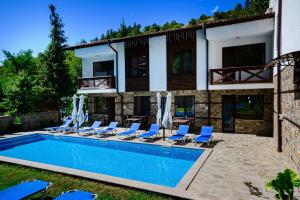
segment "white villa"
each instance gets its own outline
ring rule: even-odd
[[[273,136],[278,146],[278,150],[285,152],[293,167],[300,171],[300,128],[300,102],[299,93],[300,83],[299,61],[295,61],[293,66],[277,70],[277,65],[265,65],[274,59],[288,53],[300,50],[300,0],[270,0],[270,6],[265,15],[222,21],[204,23],[196,26],[167,31],[109,40],[105,40],[68,47],[69,50],[74,50],[76,56],[82,58],[82,76],[79,80],[78,93],[87,94],[89,98],[89,113],[92,118],[105,118],[109,121],[114,120],[124,122],[127,116],[140,116],[145,127],[155,121],[156,109],[156,93],[161,92],[163,105],[167,90],[173,93],[172,113],[174,117],[190,118],[189,123],[197,127],[207,124],[211,124],[217,132],[243,133]],[[279,83],[278,71],[282,73]]]

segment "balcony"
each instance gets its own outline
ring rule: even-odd
[[[222,68],[218,68],[210,69],[210,84],[212,85],[225,84],[237,84],[258,83],[272,83],[273,81],[273,67],[266,67],[265,65],[262,65],[258,66],[252,66],[236,67]]]
[[[99,77],[83,78],[79,78],[78,81],[78,86],[80,90],[91,89],[105,90],[108,89],[115,89],[115,77],[113,76],[103,76]]]

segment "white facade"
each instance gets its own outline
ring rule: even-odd
[[[167,89],[167,50],[166,41],[166,37],[165,35],[163,36],[149,38],[149,77],[150,91],[166,91]]]
[[[197,54],[196,59],[196,77],[197,85],[196,83],[197,89],[198,90],[206,90],[207,80],[207,58],[206,43],[206,39],[203,30],[197,30],[196,33],[196,50]]]
[[[239,38],[265,34],[268,33],[272,33],[274,29],[274,19],[272,18],[268,18],[264,19],[241,23],[234,24],[230,25],[220,26],[212,28],[208,28],[207,31],[207,38],[210,42],[211,41],[223,40],[240,37]]]
[[[266,62],[268,62],[272,60],[272,56],[273,52],[272,53],[273,41],[273,37],[271,33],[268,34],[256,36],[246,37],[233,38],[224,40],[213,41],[209,41],[209,67],[210,69],[217,68],[222,68],[222,58],[223,60],[222,53],[222,48],[227,47],[237,46],[250,44],[265,43],[266,45]]]
[[[284,54],[289,53],[295,51],[299,51],[300,49],[300,1],[298,0],[282,0],[282,40],[281,44],[282,52],[280,53]]]
[[[117,43],[116,48],[118,52],[118,80],[119,92],[125,92],[125,46],[124,42],[119,42],[121,43]]]
[[[218,27],[211,28],[207,29],[207,38],[209,41],[208,47],[209,49],[209,60],[208,58],[209,65],[209,69],[222,68],[222,59],[223,61],[222,49],[225,47],[229,47],[245,45],[261,43],[266,43],[266,58],[265,62],[267,63],[272,60],[273,56],[273,32],[274,20],[275,19],[271,18],[266,19],[236,24]],[[273,84],[265,83],[261,84],[255,83],[250,84],[232,84],[224,86],[225,85],[210,85],[209,89],[213,90],[214,89],[244,89],[269,88],[273,88]],[[242,73],[242,78],[249,76],[250,75],[246,73]],[[221,76],[215,75],[214,78],[218,79]]]
[[[268,18],[259,20],[208,28],[205,36],[204,31],[200,29],[196,31],[196,90],[206,90],[208,78],[207,75],[207,64],[209,69],[218,68],[222,68],[222,48],[236,46],[262,43],[266,43],[266,63],[273,59],[274,47],[274,18]],[[167,91],[167,46],[166,35],[149,37],[149,87],[150,91]],[[75,50],[75,55],[82,58],[82,77],[93,77],[93,62],[114,60],[114,75],[117,76],[116,61],[116,54],[107,44],[104,44],[92,47],[87,47]],[[118,43],[112,43],[113,47],[118,51],[118,84],[119,92],[125,92],[125,73],[125,45],[123,41]],[[253,83],[251,84],[237,84],[215,85],[209,85],[209,90],[230,89],[248,89],[269,88],[273,88],[273,83]],[[299,47],[297,43],[300,39],[293,35],[290,37],[297,38],[295,44],[291,43],[287,43],[284,48],[290,50]],[[296,26],[291,30],[297,30]],[[207,50],[208,52],[208,64],[207,61]],[[243,76],[248,74],[242,74]]]
[[[115,53],[112,51],[108,45],[102,45],[100,46],[88,47],[75,50],[75,55],[80,58],[82,59],[82,77],[84,78],[88,78],[93,77],[93,62],[106,61],[113,60],[115,61],[115,57]],[[114,74],[116,74],[116,62],[115,62],[114,63]]]
[[[300,20],[299,22],[300,16],[300,1],[298,0],[282,0],[282,6],[281,37],[281,55],[295,51],[299,51],[300,49]],[[276,37],[277,39],[277,34],[278,28],[277,30],[278,10],[279,5],[278,7],[279,0],[270,0],[269,7],[272,8],[273,12],[275,12],[275,17],[274,46],[274,58],[278,57],[277,52],[277,42]]]
[[[299,22],[300,16],[300,1],[298,0],[282,0],[282,9],[281,32],[281,55],[295,51],[299,51],[300,49],[300,20]],[[273,53],[273,58],[277,58],[279,56],[277,50],[277,42],[278,26],[277,28],[279,9],[278,11],[279,5],[278,6],[279,0],[270,0],[269,6],[275,13],[274,37],[274,46],[273,50],[274,54]],[[277,73],[277,69],[278,68],[274,67],[274,77]]]

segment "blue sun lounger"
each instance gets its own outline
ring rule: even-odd
[[[44,128],[45,131],[53,131],[51,132],[59,130],[61,128],[68,127],[72,122],[72,118],[70,117],[68,117],[63,123],[61,126],[57,126]]]
[[[190,125],[180,125],[177,131],[176,130],[176,134],[173,135],[168,138],[170,140],[177,141],[181,141],[183,144],[185,141],[185,135],[188,134],[189,126]]]
[[[95,122],[91,125],[93,126],[88,127],[84,127],[77,131],[78,134],[87,135],[91,134],[91,133],[96,131],[96,129],[100,127],[101,123],[101,121],[93,121]]]
[[[97,195],[90,192],[80,191],[82,190],[74,190],[66,192],[63,193],[59,196],[54,199],[55,200],[93,200],[97,198]]]
[[[65,132],[63,133],[68,132],[76,132],[77,128],[77,123],[76,123],[71,127],[62,127],[57,130],[59,132]],[[82,122],[78,124],[78,128],[80,128],[84,122]]]
[[[118,122],[110,122],[109,126],[105,129],[101,130],[96,130],[95,133],[97,136],[101,136],[105,134],[107,136],[108,133],[112,133],[112,132],[116,131],[116,129]]]
[[[200,133],[200,135],[194,139],[194,142],[197,143],[197,142],[200,143],[208,143],[212,141],[213,135],[212,136],[213,132],[213,127],[211,126],[202,126]]]
[[[157,124],[152,124],[149,130],[149,131],[144,133],[139,136],[140,139],[146,139],[150,138],[153,139],[155,135],[156,136],[157,136],[159,132],[160,126]]]
[[[139,128],[141,124],[139,123],[132,123],[132,124],[129,130],[124,132],[119,133],[118,136],[122,136],[124,138],[131,136],[136,133],[136,132]]]
[[[43,181],[41,180],[33,180],[31,181],[26,181],[19,184],[11,187],[4,190],[0,191],[0,199],[6,200],[17,200],[26,198],[35,194],[39,192],[46,191],[52,184],[53,183]]]

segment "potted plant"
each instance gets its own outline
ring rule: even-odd
[[[279,172],[276,177],[276,179],[274,179],[266,183],[266,187],[269,189],[272,189],[276,191],[277,193],[275,197],[280,200],[293,200],[294,192],[294,187],[299,188],[300,186],[300,180],[296,173],[290,169],[287,169],[283,171],[285,172]]]

